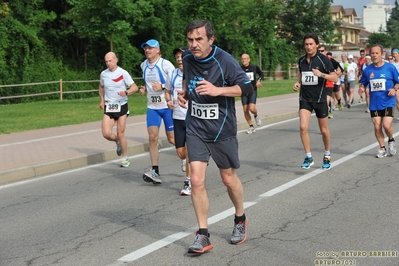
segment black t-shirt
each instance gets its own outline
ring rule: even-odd
[[[186,128],[188,133],[193,133],[204,141],[209,142],[215,142],[219,140],[224,140],[236,136],[237,132],[237,123],[235,105],[235,97],[200,95],[195,91],[198,81],[203,79],[208,81],[217,87],[226,87],[243,84],[249,84],[250,81],[245,73],[241,68],[236,59],[226,52],[216,46],[212,46],[211,54],[206,59],[196,59],[189,50],[183,53],[183,68],[184,76],[187,86],[186,91],[189,102],[186,120]]]
[[[298,61],[299,72],[301,76],[301,86],[299,100],[303,101],[316,103],[325,102],[327,101],[325,84],[326,86],[326,79],[313,75],[312,69],[318,69],[323,73],[327,74],[331,72],[336,72],[329,58],[321,53],[317,52],[315,56],[311,57],[309,63],[307,60],[307,55],[301,57]]]
[[[257,65],[250,64],[247,66],[241,66],[241,67],[246,73],[248,77],[251,81],[252,85],[255,91],[257,89],[256,84],[257,80],[263,80],[264,76],[263,72],[261,70]],[[255,76],[258,75],[258,77]]]

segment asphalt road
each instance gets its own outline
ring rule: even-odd
[[[179,195],[185,177],[180,168],[180,161],[172,148],[161,150],[160,169],[164,184],[158,187],[142,181],[142,173],[149,170],[149,157],[147,153],[131,158],[132,165],[128,168],[120,168],[117,161],[92,166],[71,171],[32,179],[0,187],[0,265],[8,266],[65,265],[69,266],[152,265],[332,265],[399,265],[399,241],[397,235],[399,224],[398,204],[399,205],[398,155],[381,159],[373,158],[378,148],[369,114],[364,114],[364,104],[341,112],[335,111],[333,120],[329,120],[332,139],[332,167],[329,171],[320,169],[324,149],[315,116],[311,120],[310,134],[315,165],[308,170],[301,169],[304,153],[298,130],[298,119],[293,119],[264,127],[249,135],[239,132],[241,167],[238,172],[244,186],[247,215],[249,219],[249,239],[244,245],[233,246],[228,243],[233,224],[233,209],[214,163],[211,161],[207,174],[207,187],[211,203],[209,228],[214,249],[203,255],[194,257],[186,255],[187,248],[193,242],[196,221],[190,198]],[[398,134],[399,123],[395,121],[394,126],[396,138]]]

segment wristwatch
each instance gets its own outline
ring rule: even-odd
[[[325,78],[325,74],[323,72],[321,75],[322,78]]]
[[[165,90],[166,86],[165,88],[165,84],[161,84],[162,90]]]
[[[127,97],[128,95],[128,91],[126,89],[125,94]]]

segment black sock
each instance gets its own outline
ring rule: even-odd
[[[394,138],[390,139],[389,138],[388,142],[395,142]]]
[[[341,101],[341,99],[338,99],[340,100],[336,100],[338,101],[338,105],[340,105]]]
[[[381,146],[380,149],[382,149],[386,150],[385,146]]]
[[[239,222],[243,222],[241,223],[245,222],[246,218],[245,213],[243,215],[239,217],[235,215],[234,223],[235,222],[237,225]]]
[[[208,229],[206,228],[199,228],[198,233],[198,234],[203,235],[209,236],[208,231]]]
[[[159,167],[157,166],[152,166],[152,170],[153,168],[155,172],[159,175]]]
[[[254,127],[252,123],[250,126],[250,127]]]

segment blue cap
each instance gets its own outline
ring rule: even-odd
[[[151,39],[141,45],[141,48],[145,48],[143,47],[147,46],[160,48],[160,45],[158,41],[154,39]]]

